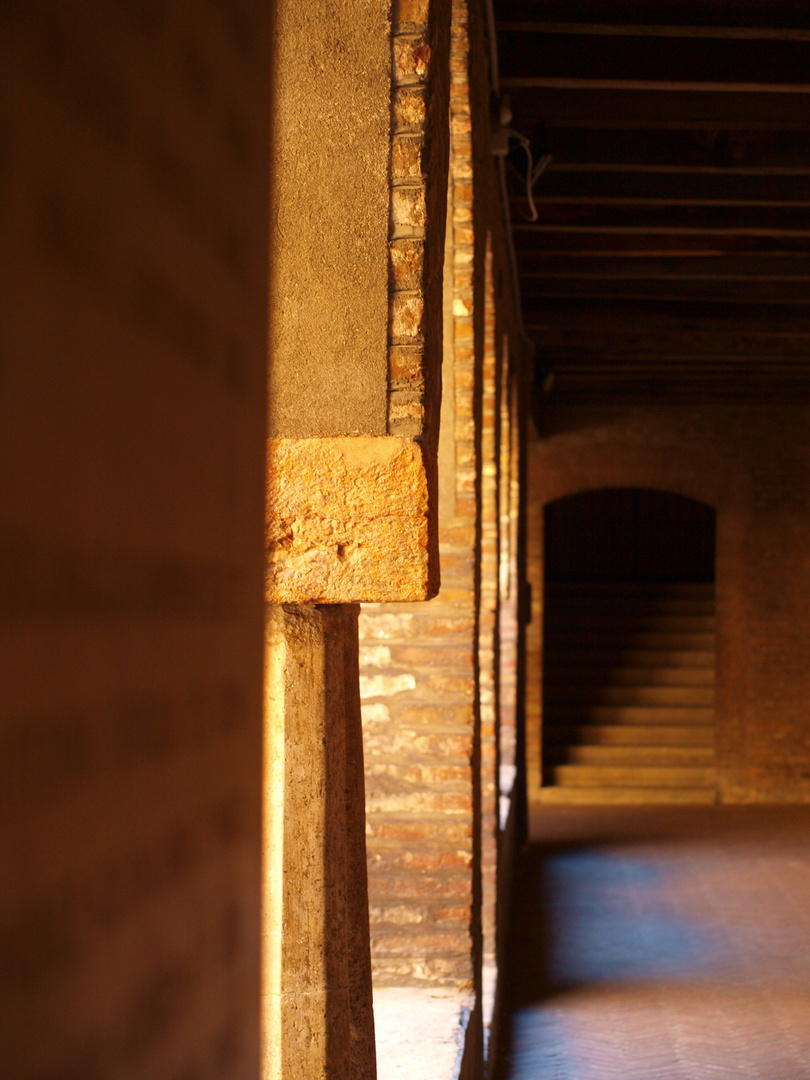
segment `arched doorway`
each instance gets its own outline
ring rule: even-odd
[[[688,497],[651,489],[621,488],[585,492],[560,499],[545,507],[542,770],[544,802],[713,802],[715,798],[714,741],[714,692],[715,670],[714,611],[715,517],[713,508]]]

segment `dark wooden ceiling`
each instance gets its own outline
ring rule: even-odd
[[[507,164],[514,235],[527,333],[536,345],[539,382],[554,371],[552,395],[557,400],[597,400],[649,396],[680,399],[810,395],[810,0],[495,0],[501,93],[510,97],[514,129],[529,137],[535,157],[550,152],[553,160],[534,186],[538,219],[531,223],[524,187],[525,156],[514,140]]]

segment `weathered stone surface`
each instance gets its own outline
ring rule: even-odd
[[[350,438],[271,440],[268,447],[266,598],[272,603],[386,601],[415,601],[431,598],[438,589],[438,552],[431,554],[426,454],[419,442],[393,437]]]
[[[264,821],[262,1080],[321,1077],[327,1080],[376,1080],[365,858],[363,756],[358,685],[356,606],[291,606],[268,608],[266,643],[266,672]]]

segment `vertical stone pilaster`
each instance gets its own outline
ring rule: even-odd
[[[366,831],[364,758],[359,677],[359,640],[358,621],[359,605],[344,609],[342,630],[346,719],[346,827],[348,839],[346,865],[347,890],[349,1007],[350,1037],[350,1080],[376,1080],[376,1048],[372,996]]]
[[[376,1073],[371,995],[362,793],[363,785],[357,666],[357,607],[349,606],[285,606],[268,607],[266,677],[265,786],[264,955],[262,1080],[321,1077],[325,1080],[374,1080]]]

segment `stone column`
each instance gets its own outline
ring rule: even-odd
[[[363,770],[357,663],[357,606],[273,605],[268,609],[264,796],[266,849],[263,901],[263,1076],[268,1080],[314,1077],[372,1080],[375,1074],[365,855]]]
[[[441,279],[448,144],[449,0],[370,0],[346,0],[330,6],[315,0],[277,0],[270,301],[270,379],[265,596],[268,604],[264,915],[263,1076],[365,1080],[375,1075],[368,925],[356,603],[425,600],[439,588],[436,455],[440,403]]]

